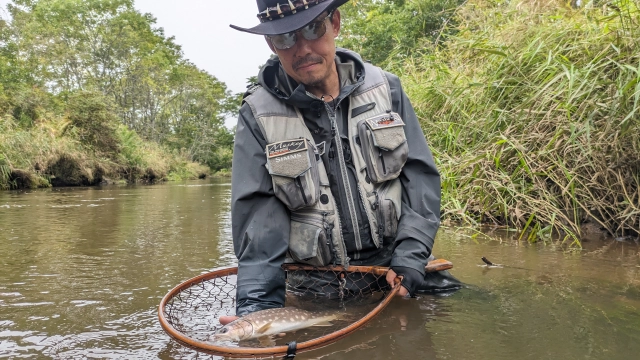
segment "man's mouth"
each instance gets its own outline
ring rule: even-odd
[[[314,63],[308,63],[300,65],[296,67],[296,70],[304,70],[310,68],[315,65],[320,64],[316,62],[312,62]]]
[[[293,63],[293,67],[294,71],[302,70],[306,70],[316,65],[320,64],[324,61],[321,57],[317,56],[308,56],[299,59]]]

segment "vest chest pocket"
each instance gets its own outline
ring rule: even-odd
[[[306,139],[301,138],[268,144],[266,149],[267,159],[267,167],[269,172],[272,177],[275,195],[291,210],[294,211],[306,207],[315,205],[320,195],[320,190],[317,153],[314,145]]]
[[[361,144],[362,153],[366,166],[367,174],[373,183],[380,183],[386,181],[392,180],[398,177],[408,157],[408,147],[404,130],[404,123],[398,113],[389,112],[368,119],[362,120],[357,124],[357,129]]]

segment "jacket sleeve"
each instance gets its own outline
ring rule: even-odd
[[[401,216],[398,227],[394,250],[390,266],[394,268],[410,268],[418,271],[424,276],[424,267],[427,263],[432,250],[436,233],[440,224],[440,201],[441,197],[440,176],[413,108],[402,88],[398,76],[386,73],[391,89],[393,110],[400,114],[405,123],[405,131],[409,148],[408,159],[399,178],[403,188],[402,199]]]
[[[285,296],[285,283],[284,272],[281,267],[285,258],[290,231],[288,210],[274,195],[271,178],[265,166],[266,160],[264,153],[266,142],[248,105],[244,104],[240,111],[235,138],[234,153],[232,168],[232,199],[231,210],[234,250],[238,260],[237,292],[236,297],[236,315],[240,316],[259,310],[284,306]]]

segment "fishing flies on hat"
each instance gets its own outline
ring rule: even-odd
[[[349,0],[257,0],[257,4],[259,12],[257,16],[261,23],[251,28],[244,28],[234,25],[230,25],[233,29],[254,34],[263,35],[275,35],[291,33],[306,26],[312,22],[325,11],[335,9]]]

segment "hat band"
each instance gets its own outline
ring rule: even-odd
[[[298,11],[304,10],[321,3],[322,3],[328,0],[288,0],[287,3],[282,4],[278,3],[276,7],[269,7],[265,10],[257,15],[261,22],[265,22],[285,17],[285,16],[294,14]]]

